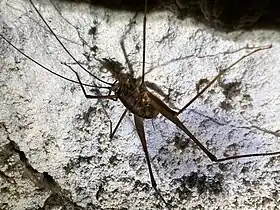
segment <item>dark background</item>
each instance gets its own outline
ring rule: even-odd
[[[162,10],[168,10],[173,12],[180,19],[184,19],[187,17],[191,17],[206,24],[221,30],[229,30],[259,28],[274,28],[278,29],[280,25],[280,0],[148,0],[148,12]],[[144,0],[71,0],[60,0],[63,1],[71,1],[87,3],[104,7],[116,10],[123,10],[143,12],[144,10]]]

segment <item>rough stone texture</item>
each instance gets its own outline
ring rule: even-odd
[[[1,96],[1,136],[0,205],[1,209],[157,209],[164,208],[162,202],[155,197],[150,181],[142,149],[130,115],[125,117],[114,139],[109,140],[109,119],[115,126],[124,109],[123,105],[119,102],[95,100],[87,100],[78,85],[64,80],[46,71],[18,53],[1,38]],[[217,74],[219,69],[227,66],[250,51],[242,49],[247,45],[252,46],[272,44],[272,49],[256,53],[233,68],[180,116],[181,120],[208,149],[219,157],[226,155],[279,151],[280,109],[279,33],[273,30],[237,31],[229,33],[219,32],[191,19],[178,20],[172,12],[149,12],[147,23],[147,39],[146,80],[156,83],[165,93],[169,93],[170,106],[182,107],[195,95],[197,90]],[[277,209],[279,205],[280,157],[256,157],[218,163],[212,163],[202,151],[182,132],[167,120],[160,116],[156,120],[146,120],[145,126],[150,155],[153,161],[154,173],[159,187],[166,200],[177,209]],[[127,53],[136,75],[141,76],[142,56],[142,15],[128,12],[113,11],[86,4],[75,4],[67,2],[43,2],[35,4],[42,14],[65,45],[78,60],[95,75],[108,81],[113,81],[106,69],[100,69],[100,63],[92,58],[113,58],[127,67],[119,41],[123,36]],[[72,63],[84,82],[90,83],[94,79],[77,67],[49,32],[28,1],[7,1],[1,0],[1,33],[27,54],[62,75],[75,80],[75,75],[59,62]],[[93,90],[91,94],[98,92]],[[130,28],[129,23],[133,20]]]

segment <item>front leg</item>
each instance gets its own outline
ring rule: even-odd
[[[84,95],[85,95],[86,98],[91,99],[107,99],[116,100],[117,98],[117,96],[115,95],[98,95],[100,96],[91,95],[87,94],[83,85],[78,74],[72,67],[65,63],[61,63],[65,65],[72,70],[75,74],[78,80],[79,84],[80,85]]]

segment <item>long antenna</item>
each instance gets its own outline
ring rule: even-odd
[[[144,18],[143,23],[143,56],[142,71],[142,85],[144,85],[145,67],[145,62],[146,46],[146,21],[147,5],[147,0],[145,0]]]
[[[19,49],[6,38],[1,34],[0,33],[0,37],[6,41],[11,46],[21,54],[25,57],[27,58],[42,68],[55,75],[61,78],[71,82],[79,84],[80,83],[76,81],[63,76],[55,72],[49,68],[43,65],[31,57],[29,56]],[[82,83],[84,86],[99,88],[109,89],[112,87],[104,87],[93,85]]]
[[[81,68],[93,77],[101,82],[102,82],[108,85],[112,86],[112,84],[101,79],[100,79],[94,75],[82,66],[75,58],[67,49],[57,36],[53,31],[49,25],[45,20],[33,3],[32,0],[29,0],[31,4],[37,13],[45,24],[56,39],[66,52]]]

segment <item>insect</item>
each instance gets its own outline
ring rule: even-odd
[[[177,116],[182,113],[185,109],[203,93],[219,78],[229,69],[237,63],[252,54],[258,51],[270,48],[270,46],[261,47],[252,49],[252,52],[239,59],[227,68],[221,70],[219,75],[217,76],[206,86],[186,105],[178,111],[175,111],[171,109],[162,101],[147,89],[144,76],[145,74],[145,51],[143,52],[142,76],[138,79],[133,78],[131,75],[120,72],[118,66],[114,67],[117,63],[109,59],[105,59],[99,60],[103,65],[108,66],[110,70],[115,69],[112,72],[115,76],[117,80],[115,83],[110,83],[100,79],[91,74],[96,79],[110,86],[104,89],[110,89],[110,94],[101,96],[99,95],[88,95],[81,81],[78,73],[68,64],[64,63],[67,66],[77,75],[78,82],[87,98],[102,99],[111,99],[113,100],[120,99],[127,109],[133,113],[137,132],[141,140],[147,162],[152,185],[159,195],[161,195],[157,187],[149,157],[144,130],[143,119],[155,118],[160,113],[169,120],[175,124],[189,136],[202,150],[212,161],[221,161],[245,157],[266,155],[279,154],[279,152],[262,154],[253,154],[234,156],[218,159],[198,141],[179,119]],[[112,138],[120,123],[127,111],[125,111],[111,135]],[[145,48],[145,31],[144,33],[143,42],[144,50]],[[147,23],[144,19],[144,24]],[[144,26],[144,31],[147,28]]]

